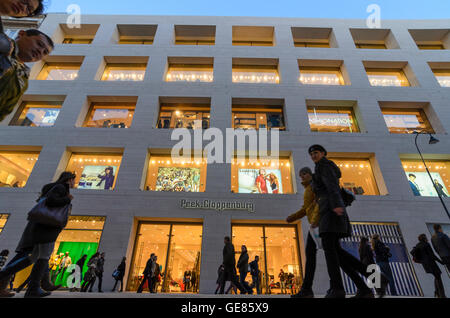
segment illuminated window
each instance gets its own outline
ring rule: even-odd
[[[379,191],[372,169],[371,164],[369,159],[360,159],[328,158],[335,162],[340,169],[342,174],[342,178],[340,180],[342,186],[357,195],[379,195]]]
[[[322,28],[300,27],[292,27],[291,30],[295,47],[323,48],[338,47],[336,42],[331,28]]]
[[[136,24],[128,25],[119,24],[117,27],[119,39],[117,44],[124,44],[149,45],[153,44],[155,33],[156,35],[157,25],[138,25]]]
[[[309,85],[345,85],[344,79],[343,79],[340,68],[332,68],[310,67],[300,67],[300,75],[299,80],[302,84]]]
[[[355,43],[356,48],[363,49],[387,49],[386,45],[383,43],[378,43],[380,44],[374,43],[365,43],[359,42],[361,43]]]
[[[237,129],[261,129],[259,128],[285,130],[284,115],[282,106],[274,107],[257,106],[249,105],[250,106],[242,105],[233,105],[232,112],[232,128]]]
[[[201,25],[175,25],[175,45],[215,45],[215,36],[216,28],[215,26]]]
[[[419,109],[382,109],[382,111],[385,121],[390,133],[395,133],[399,134],[404,133],[412,133],[415,131],[421,131],[431,133],[435,133],[430,124],[423,110]]]
[[[198,293],[201,264],[202,240],[203,228],[202,224],[195,223],[147,222],[140,222],[138,226],[132,259],[128,278],[127,291],[136,291],[142,281],[144,272],[148,258],[151,253],[156,253],[158,258],[156,263],[160,265],[161,273],[161,280],[156,283],[155,292],[160,293]],[[190,277],[190,284],[185,284],[184,277],[189,273]],[[148,290],[147,283],[144,286],[144,290]]]
[[[357,124],[356,119],[353,108],[341,107],[312,107],[307,107],[310,127],[312,132],[345,132],[352,133],[359,132],[359,128]]]
[[[39,156],[39,152],[5,152],[1,151],[0,154],[0,187],[19,188],[25,187],[28,179],[37,161]]]
[[[10,214],[0,214],[0,233],[2,232],[8,219],[9,215]]]
[[[98,30],[100,26],[99,24],[79,24],[76,28],[72,28],[71,25],[65,23],[61,23],[58,30],[55,35],[63,44],[91,44],[93,41]]]
[[[363,49],[399,49],[399,46],[395,38],[392,33],[389,29],[375,29],[367,28],[357,29],[351,28],[350,32],[354,41],[356,48]]]
[[[135,64],[116,64],[110,63],[106,65],[105,70],[101,79],[103,81],[143,81],[147,64],[143,63]]]
[[[444,50],[450,48],[450,29],[410,29],[409,31],[416,44],[420,50]]]
[[[232,163],[231,184],[231,192],[236,193],[270,194],[292,194],[293,192],[291,166],[289,158],[280,158],[279,160],[271,159],[260,159],[252,161],[247,158],[245,159],[239,159],[235,158]]]
[[[399,87],[404,86],[411,86],[406,76],[403,71],[404,70],[398,69],[374,69],[366,68],[366,70],[371,86],[395,86]]]
[[[424,160],[427,166],[433,180],[433,182],[431,181],[424,165],[421,160],[402,160],[402,164],[407,178],[412,191],[415,196],[429,196],[438,197],[438,191],[441,197],[450,197],[450,161]]]
[[[441,87],[450,87],[450,69],[433,69],[433,72],[435,76]]]
[[[63,42],[61,43],[66,44],[91,44],[93,42],[93,38],[64,38]]]
[[[273,46],[274,44],[273,37],[274,39],[274,27],[258,26],[233,26],[233,37],[232,44],[236,46]]]
[[[181,192],[205,192],[206,183],[207,163],[206,158],[200,158],[193,157],[189,159],[172,159],[171,156],[157,155],[151,155],[149,161],[145,190],[150,191]]]
[[[74,80],[78,78],[78,74],[80,67],[81,63],[46,63],[36,80]]]
[[[19,109],[19,116],[12,121],[11,126],[17,126],[40,127],[50,127],[54,126],[55,122],[58,117],[60,111],[61,105],[59,102],[25,102]]]
[[[171,128],[204,129],[209,129],[210,119],[210,106],[201,106],[195,107],[185,106],[181,106],[162,105],[160,110],[160,114],[157,126],[157,128],[162,128],[166,129]]]
[[[128,128],[131,126],[135,110],[135,104],[128,103],[93,103],[83,127],[104,128]]]
[[[166,81],[171,82],[175,82],[179,81],[186,82],[213,82],[213,69],[212,65],[190,65],[170,64],[166,76]]]
[[[73,171],[76,175],[76,188],[80,189],[99,190],[113,190],[115,186],[120,166],[122,159],[122,155],[116,154],[105,154],[73,153],[69,161],[66,171]]]

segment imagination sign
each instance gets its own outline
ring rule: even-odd
[[[184,209],[196,209],[215,210],[220,212],[227,210],[240,210],[247,211],[251,213],[255,212],[254,204],[250,202],[228,201],[219,201],[206,199],[204,200],[190,200],[182,199],[180,202],[180,207]]]

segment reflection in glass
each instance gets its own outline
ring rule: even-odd
[[[40,153],[34,152],[0,152],[0,187],[21,188],[25,186],[34,166],[38,159]]]
[[[145,73],[146,64],[107,64],[103,75],[101,80],[104,81],[143,81]]]
[[[80,68],[80,64],[56,64],[46,63],[41,72],[37,78],[37,80],[74,80],[78,78],[78,73]]]
[[[354,116],[353,109],[344,108],[340,108],[316,107],[308,107],[308,113],[309,123],[312,131],[319,132],[350,132],[348,133],[360,132]]]
[[[188,108],[190,107],[165,106],[161,106],[160,116],[157,125],[158,129],[184,128],[191,129],[208,129],[210,122],[210,107],[196,107]]]
[[[441,87],[450,87],[450,70],[446,69],[433,69],[433,72],[435,76]]]
[[[97,104],[93,104],[89,113],[86,121],[83,127],[104,128],[129,128],[132,124],[134,113],[134,106],[117,106]]]
[[[410,110],[406,109],[383,109],[382,111],[385,121],[390,133],[412,133],[415,131],[421,131],[431,133],[435,133],[431,126],[423,110],[417,109]]]
[[[344,81],[339,68],[335,69],[322,69],[318,68],[310,69],[306,69],[300,68],[300,75],[299,80],[302,84],[309,85],[345,85]]]
[[[270,68],[264,69],[262,68],[244,69],[233,67],[232,78],[233,83],[263,83],[278,84],[280,80],[277,69],[275,68]]]
[[[434,186],[434,183],[441,197],[450,197],[450,163],[447,161],[442,161],[426,160],[425,162],[429,170],[433,180],[433,183],[430,179],[427,173],[422,161],[416,160],[402,160],[403,167],[410,186],[412,191],[415,196],[428,196],[437,197],[438,195]]]
[[[12,125],[17,126],[40,127],[50,127],[54,126],[55,122],[58,117],[60,110],[60,106],[46,106],[38,104],[36,105],[27,103],[25,107],[19,117]]]
[[[388,71],[372,69],[366,69],[367,73],[371,86],[395,86],[399,87],[404,86],[410,86],[410,84],[402,70],[386,70]]]
[[[372,169],[371,164],[369,159],[355,159],[333,158],[328,158],[335,162],[340,169],[342,174],[342,178],[340,180],[342,186],[356,195],[379,195],[379,191]]]
[[[261,107],[233,107],[232,112],[232,128],[237,129],[275,129],[284,130],[286,129],[284,121],[283,107],[282,106],[278,107],[269,108]]]
[[[184,65],[182,66],[170,65],[166,77],[166,81],[171,82],[181,81],[186,82],[213,82],[213,67],[208,65]]]

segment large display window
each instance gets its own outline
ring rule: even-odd
[[[279,84],[280,80],[277,66],[255,66],[233,65],[232,76],[232,81],[235,83],[258,83]]]
[[[128,278],[127,291],[136,291],[141,283],[143,278],[143,272],[150,256],[153,252],[157,257],[157,262],[160,274],[155,278],[154,291],[166,293],[178,293],[182,292],[191,293],[198,293],[199,288],[202,236],[203,228],[202,224],[192,223],[165,223],[141,222],[138,227],[131,265]],[[148,291],[148,281],[144,286],[144,292]]]
[[[236,254],[236,264],[239,258],[242,244],[247,247],[249,258],[249,262],[255,260],[255,256],[259,256],[259,262],[258,262],[260,273],[259,278],[261,294],[279,294],[284,293],[293,294],[297,293],[302,284],[302,274],[298,236],[296,227],[292,226],[268,225],[254,225],[234,224],[232,227],[232,242],[235,248]],[[252,282],[252,278],[249,273],[245,279],[251,286]],[[253,286],[255,294],[257,286]],[[280,281],[283,280],[283,287]],[[283,275],[280,275],[282,269]]]
[[[81,64],[79,63],[46,63],[37,78],[37,80],[74,80],[78,78],[78,74]]]
[[[420,131],[430,133],[435,133],[430,124],[426,116],[424,111],[420,109],[382,109],[382,111],[385,121],[390,133],[395,133],[399,134],[406,133],[412,133],[415,131]]]
[[[158,123],[157,124],[157,128],[169,129],[176,128],[199,129],[208,129],[210,124],[210,106],[198,106],[193,107],[189,106],[181,106],[161,105]]]
[[[289,194],[293,193],[291,166],[289,158],[281,158],[277,160],[260,159],[254,162],[247,159],[243,160],[233,160],[232,164],[231,185],[231,192],[235,193],[268,194]]]
[[[437,197],[438,193],[443,197],[450,197],[450,165],[449,161],[442,161],[426,160],[425,162],[430,172],[433,182],[430,179],[422,161],[418,160],[402,160],[402,164],[407,178],[412,191],[415,196],[426,196]],[[438,192],[436,192],[435,185],[436,187]]]
[[[9,214],[0,214],[0,233],[2,232],[9,217]]]
[[[25,187],[28,179],[37,161],[39,156],[39,152],[6,152],[0,151],[0,187],[19,188]]]
[[[149,164],[148,169],[145,190],[150,191],[183,192],[205,192],[206,183],[207,159],[193,158],[189,160],[184,159],[174,160],[169,156],[152,155],[149,160]]]
[[[113,190],[116,184],[119,170],[122,159],[122,155],[116,154],[107,154],[73,153],[69,161],[66,171],[73,171],[76,175],[76,183],[75,188],[79,189],[100,190]]]
[[[171,82],[181,81],[182,82],[213,82],[213,65],[184,65],[170,64],[166,76],[166,81]]]
[[[433,72],[441,87],[450,87],[450,69],[433,69]]]
[[[353,108],[339,107],[316,107],[312,106],[307,108],[310,128],[314,132],[343,132],[354,133],[360,131],[357,123]]]
[[[285,124],[284,119],[283,106],[275,107],[266,107],[262,106],[258,107],[252,106],[233,106],[232,111],[232,128],[237,129],[274,129],[285,130]]]
[[[147,64],[145,63],[138,63],[134,64],[124,63],[108,63],[105,68],[105,70],[101,79],[103,81],[143,81]]]
[[[311,67],[300,67],[300,75],[299,80],[302,84],[309,85],[346,85],[342,75],[340,68],[333,68]]]
[[[61,107],[61,103],[57,102],[24,102],[24,104],[20,107],[18,112],[15,117],[12,121],[10,125],[13,126],[42,127],[50,127],[54,126],[55,122],[59,115]]]
[[[128,128],[132,125],[133,118],[135,111],[135,103],[92,103],[84,124],[83,127],[102,128]]]
[[[371,86],[399,86],[397,87],[406,86],[411,86],[406,76],[403,71],[404,70],[398,69],[376,69],[366,68],[366,72],[368,76]]]
[[[358,159],[336,158],[328,158],[335,162],[340,169],[342,174],[342,178],[340,180],[342,186],[352,192],[356,195],[380,195],[379,190],[373,172],[370,160],[368,159]]]

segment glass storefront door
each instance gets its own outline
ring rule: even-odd
[[[127,289],[129,291],[136,291],[138,288],[143,278],[143,273],[148,259],[153,252],[158,257],[157,262],[160,267],[160,275],[155,292],[176,293],[184,292],[193,293],[198,293],[200,271],[202,232],[203,228],[201,224],[158,223],[143,223],[139,224]],[[144,284],[144,292],[148,291],[147,283]]]
[[[261,293],[266,294],[297,293],[302,283],[302,270],[300,264],[300,257],[297,231],[296,227],[291,226],[261,225],[233,225],[232,230],[232,241],[235,247],[236,253],[236,263],[239,258],[242,245],[246,245],[249,256],[249,262],[253,261],[258,254],[259,258],[259,268],[261,272],[260,278],[261,286]],[[246,279],[250,285],[252,282],[250,274]],[[284,274],[280,275],[282,269]]]

